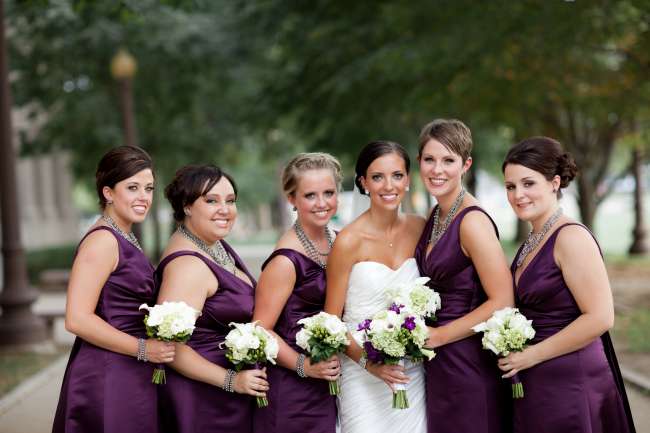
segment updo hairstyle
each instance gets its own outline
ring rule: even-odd
[[[96,178],[96,189],[101,209],[105,209],[107,202],[102,191],[104,187],[114,188],[117,183],[134,175],[145,169],[149,169],[153,171],[153,163],[151,158],[148,153],[139,147],[131,146],[120,146],[112,149],[105,154],[101,159],[98,164],[95,176]]]
[[[185,216],[184,208],[192,204],[200,197],[206,194],[224,177],[229,181],[233,188],[236,196],[237,194],[237,187],[233,178],[218,167],[210,164],[204,165],[190,165],[180,168],[176,173],[172,181],[165,189],[165,195],[172,207],[174,220],[180,223],[184,220]]]
[[[516,164],[521,165],[538,172],[544,176],[547,180],[551,181],[556,175],[560,177],[560,188],[557,193],[559,198],[563,197],[560,189],[566,188],[575,177],[578,171],[578,168],[571,154],[564,151],[560,143],[552,138],[541,136],[526,139],[514,145],[508,152],[502,165],[502,173],[508,164]]]
[[[407,174],[410,172],[410,159],[408,154],[404,147],[395,142],[387,141],[373,141],[364,146],[357,159],[355,169],[355,184],[361,193],[365,195],[366,192],[361,183],[360,177],[366,177],[368,167],[378,158],[389,154],[394,153],[401,157],[404,162]]]
[[[297,155],[288,162],[284,168],[282,174],[282,186],[284,194],[288,196],[294,196],[297,189],[300,177],[304,172],[309,170],[326,169],[330,170],[338,190],[340,189],[342,179],[341,166],[338,160],[328,153],[315,152],[313,153],[301,153]]]

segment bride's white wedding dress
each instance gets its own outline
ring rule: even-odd
[[[425,387],[424,370],[422,364],[413,364],[407,361],[406,368],[410,380],[406,387],[409,409],[392,409],[392,392],[385,382],[364,370],[347,356],[341,355],[341,391],[337,401],[341,433],[377,433],[384,432],[395,433],[404,431],[411,433],[426,433]],[[351,270],[343,316],[343,320],[347,323],[350,331],[361,346],[360,335],[357,331],[357,325],[364,320],[371,317],[377,312],[386,307],[386,289],[398,283],[408,282],[420,277],[415,258],[408,258],[396,271],[379,262],[365,261],[356,263]]]

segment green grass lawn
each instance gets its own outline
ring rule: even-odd
[[[13,389],[23,381],[49,365],[64,354],[70,350],[66,347],[59,347],[52,353],[43,354],[25,351],[20,351],[4,349],[0,352],[0,396],[3,396]]]

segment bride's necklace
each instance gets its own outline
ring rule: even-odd
[[[297,237],[306,253],[308,257],[318,264],[321,268],[326,269],[326,260],[322,260],[328,256],[333,244],[332,236],[328,226],[325,226],[325,235],[327,240],[328,248],[327,252],[322,252],[317,249],[315,245],[307,235],[301,225],[298,219],[295,220],[294,227]]]
[[[525,259],[539,244],[549,230],[558,220],[562,214],[562,209],[560,206],[548,219],[544,224],[541,230],[537,233],[533,233],[533,230],[530,231],[518,257],[516,263],[517,268],[521,267]]]
[[[214,248],[211,247],[205,242],[190,231],[187,228],[184,224],[178,226],[177,231],[191,242],[202,251],[206,253],[210,258],[219,265],[235,275],[237,270],[235,262],[225,249],[221,241],[217,241],[214,246]]]
[[[441,225],[440,222],[440,204],[437,205],[434,211],[433,227],[430,235],[429,244],[435,245],[440,238],[444,233],[455,216],[460,206],[465,195],[465,189],[461,187],[461,190],[453,203],[453,204],[447,215]]]
[[[137,238],[136,237],[133,232],[125,233],[110,216],[106,215],[102,215],[101,219],[108,225],[112,228],[122,237],[134,246],[139,250],[142,251],[142,249]]]

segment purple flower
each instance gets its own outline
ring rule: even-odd
[[[394,303],[390,306],[389,311],[393,311],[398,314],[400,314],[400,309],[404,307],[404,305],[398,305]]]
[[[410,331],[412,331],[416,326],[415,321],[415,317],[407,317],[402,325],[402,327]]]
[[[382,352],[375,349],[373,345],[368,341],[366,341],[363,345],[368,360],[375,363],[382,363],[384,359]]]
[[[366,330],[370,330],[371,319],[365,319],[363,322],[359,323],[357,330],[359,331]]]

